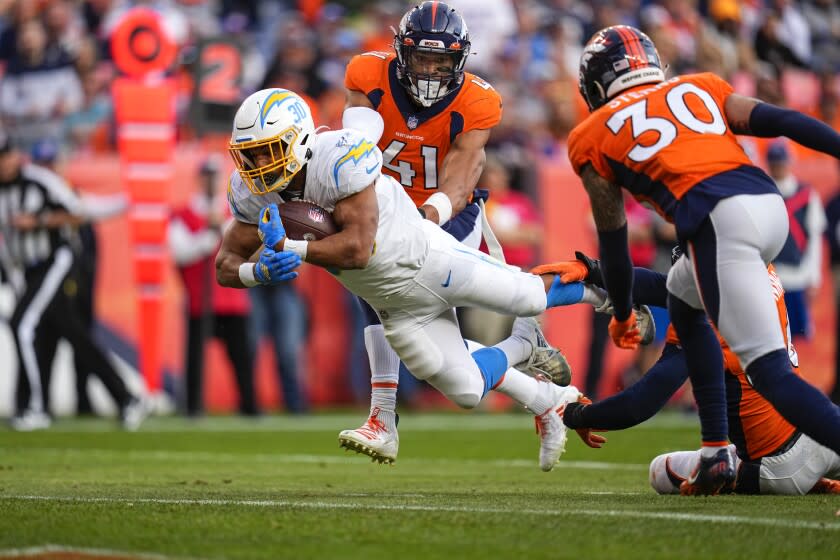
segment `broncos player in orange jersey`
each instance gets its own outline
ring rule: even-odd
[[[730,450],[735,453],[737,477],[733,490],[737,493],[770,494],[840,493],[840,455],[817,443],[788,422],[752,387],[738,359],[723,338],[719,337],[724,359]],[[564,425],[577,431],[587,445],[598,448],[605,440],[592,431],[626,429],[644,422],[659,411],[688,378],[688,363],[674,328],[670,325],[666,337],[666,344],[659,359],[637,383],[617,394],[596,403],[569,403],[563,415]],[[650,464],[650,483],[659,494],[690,493],[694,489],[685,483],[699,459],[700,451],[680,451],[659,455]],[[666,276],[637,266],[634,270],[633,300],[648,305],[665,306],[667,301]],[[584,281],[597,288],[604,287],[599,261],[577,252],[578,260],[555,264],[551,266],[570,287],[577,281]],[[799,374],[797,353],[791,340],[783,287],[771,264],[767,270],[775,301],[776,323],[785,341],[791,366]],[[682,255],[676,246],[672,255],[675,264]]]
[[[643,32],[628,26],[612,26],[595,33],[582,51],[579,88],[592,114],[572,131],[569,140],[569,157],[590,198],[597,228],[605,282],[615,313],[609,332],[618,346],[632,349],[639,342],[632,309],[633,271],[627,248],[627,230],[621,187],[638,199],[650,203],[662,216],[675,224],[679,242],[687,254],[672,267],[667,280],[669,313],[683,346],[700,415],[703,446],[700,459],[687,481],[692,493],[713,494],[734,483],[734,459],[726,444],[728,430],[723,375],[723,358],[716,334],[704,319],[706,312],[741,363],[747,379],[794,426],[834,452],[840,452],[840,410],[821,393],[793,372],[775,313],[773,289],[765,268],[780,250],[787,236],[788,220],[783,199],[770,178],[752,164],[736,140],[735,133],[766,137],[786,136],[802,145],[840,158],[840,135],[825,124],[799,113],[735,94],[729,83],[710,73],[667,78],[655,45]]]
[[[480,199],[486,199],[487,192],[475,188],[485,162],[485,147],[492,129],[501,119],[502,99],[491,85],[479,77],[463,70],[471,48],[467,25],[457,11],[443,2],[429,1],[410,9],[402,19],[394,40],[394,52],[367,52],[352,58],[346,70],[347,105],[342,125],[374,135],[383,154],[383,172],[395,178],[407,191],[423,217],[437,224],[467,246],[478,248],[482,236]],[[367,304],[361,302],[367,316],[365,343],[371,367],[372,400],[369,418],[361,428],[341,431],[339,445],[368,455],[381,462],[391,463],[397,458],[398,446],[395,406],[400,364],[396,354],[387,343],[379,318]],[[535,357],[531,372],[552,367],[568,368],[562,355],[543,341],[543,346]]]

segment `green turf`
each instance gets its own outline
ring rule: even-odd
[[[162,555],[174,558],[573,558],[669,559],[758,558],[840,558],[840,500],[836,497],[744,497],[688,498],[655,496],[647,484],[647,463],[658,452],[694,447],[698,430],[694,422],[673,415],[659,418],[632,431],[608,434],[610,441],[603,450],[589,450],[573,437],[556,471],[542,474],[536,463],[538,441],[529,416],[474,414],[405,415],[401,422],[401,454],[395,467],[380,466],[337,449],[337,431],[358,424],[360,415],[316,415],[306,418],[271,417],[256,421],[213,417],[197,423],[174,418],[150,420],[139,433],[124,434],[104,420],[62,420],[47,432],[20,434],[0,429],[0,551],[51,545]]]

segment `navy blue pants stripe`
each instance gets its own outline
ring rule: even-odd
[[[718,323],[720,307],[720,293],[717,272],[717,240],[713,225],[710,219],[706,219],[689,242],[691,249],[691,261],[698,279],[700,294],[707,312],[714,324]]]

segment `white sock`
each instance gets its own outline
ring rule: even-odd
[[[580,303],[588,303],[597,308],[602,306],[607,300],[608,296],[606,291],[596,286],[588,284],[584,284],[584,292]]]
[[[378,418],[383,421],[389,429],[395,429],[395,418],[396,396],[399,378],[399,367],[400,361],[395,351],[390,347],[384,334],[384,329],[382,325],[370,325],[364,330],[365,345],[368,355],[371,372],[371,414],[373,415],[378,408]]]
[[[531,340],[515,335],[511,336],[493,346],[500,349],[505,355],[510,366],[513,366],[527,360],[531,355],[533,348]]]
[[[536,415],[544,414],[555,402],[555,395],[550,383],[539,381],[511,367],[505,374],[502,380],[495,389],[515,400]]]
[[[708,445],[704,444],[700,449],[701,457],[704,458],[709,458],[715,455],[719,451],[724,448],[728,446],[725,442],[724,445],[717,446],[715,445]]]

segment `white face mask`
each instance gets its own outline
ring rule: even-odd
[[[428,107],[443,98],[448,92],[448,85],[443,85],[440,80],[418,80],[416,82],[416,91],[413,96],[418,103],[425,107]]]

